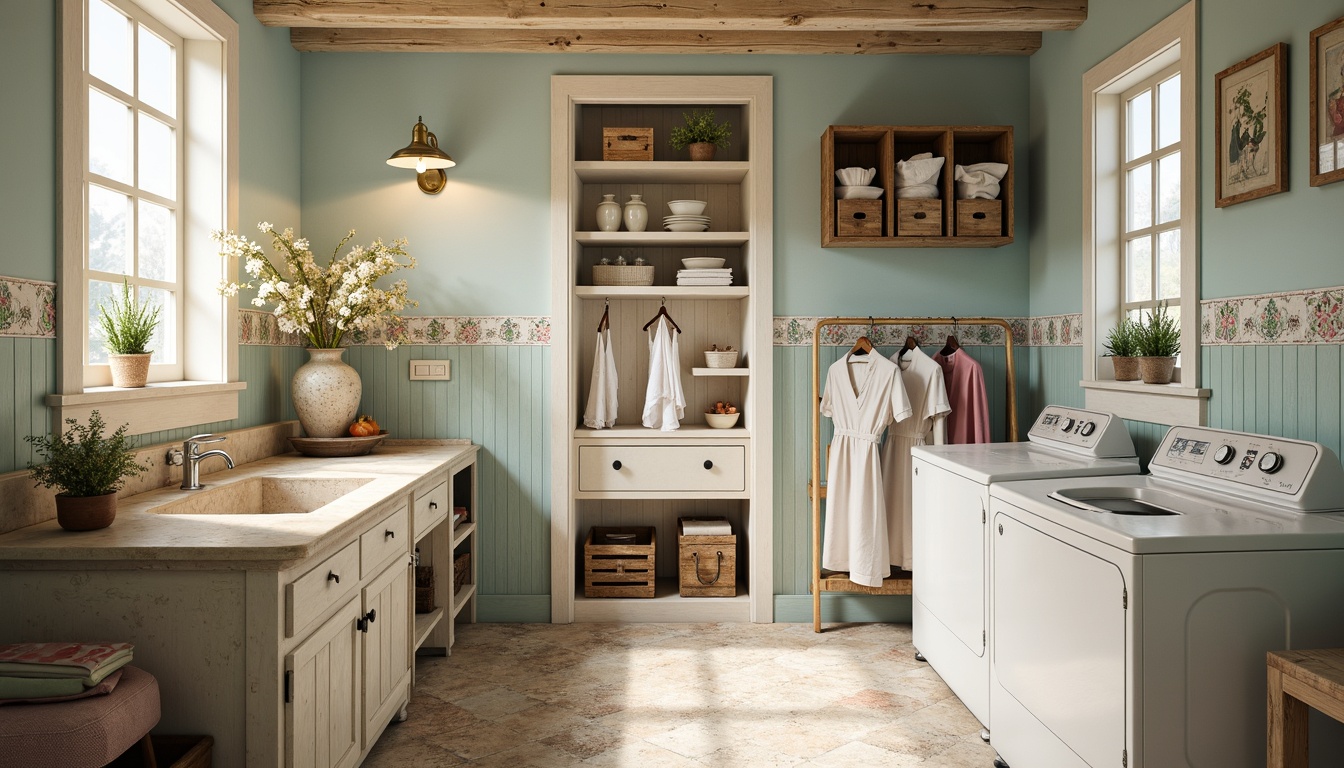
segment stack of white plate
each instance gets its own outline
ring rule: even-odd
[[[663,217],[663,225],[666,230],[674,232],[696,232],[708,230],[710,223],[710,217],[702,215],[679,215],[675,214]]]

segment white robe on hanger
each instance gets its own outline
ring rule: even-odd
[[[912,406],[911,417],[891,426],[882,450],[884,493],[887,506],[887,518],[890,564],[914,571],[912,523],[913,516],[911,448],[930,443],[940,445],[946,442],[946,417],[951,410],[942,367],[917,346],[902,357],[899,353],[891,359],[900,366],[903,383]]]
[[[666,317],[660,316],[650,335],[649,346],[649,379],[642,419],[643,426],[664,431],[673,431],[679,428],[679,421],[684,415],[685,402],[681,381],[679,351],[677,333],[670,325]]]
[[[589,393],[583,420],[584,426],[595,429],[611,428],[616,424],[618,405],[618,385],[614,351],[612,347],[610,329],[597,332],[596,346]]]

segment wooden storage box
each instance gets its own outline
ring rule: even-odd
[[[471,556],[470,552],[466,552],[455,557],[453,563],[453,589],[455,595],[459,591],[469,582],[471,567]]]
[[[836,201],[837,209],[837,235],[842,236],[883,236],[883,224],[882,220],[884,201],[880,199],[842,199]]]
[[[434,601],[435,596],[434,583],[434,574],[433,567],[428,565],[415,566],[415,583],[414,612],[418,614],[429,613],[435,609]]]
[[[897,199],[896,204],[896,235],[901,236],[939,236],[943,235],[942,224],[942,201],[938,199]]]
[[[655,276],[655,267],[651,265],[593,265],[593,285],[598,286],[648,286],[653,284]]]
[[[678,518],[678,529],[679,592],[682,597],[736,597],[736,554],[737,538],[735,534],[723,535],[685,535],[684,530],[685,521],[701,519],[727,522],[725,518]]]
[[[603,161],[653,161],[653,128],[613,127],[603,127]]]
[[[1002,233],[1002,200],[969,199],[956,201],[956,236],[987,237],[999,237]]]
[[[589,530],[584,546],[584,595],[591,598],[614,597],[639,598],[651,598],[655,597],[656,572],[655,565],[656,533],[653,527],[604,527],[594,526]],[[613,537],[629,536],[630,540],[611,544]]]

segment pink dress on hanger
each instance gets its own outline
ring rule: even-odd
[[[947,443],[952,444],[990,443],[989,411],[982,367],[979,363],[960,349],[945,357],[939,352],[932,358],[942,367],[947,387],[951,411],[947,418]]]

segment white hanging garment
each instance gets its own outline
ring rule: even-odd
[[[653,330],[650,334],[649,379],[642,419],[643,426],[664,431],[673,431],[679,428],[679,421],[684,415],[685,401],[681,383],[679,350],[676,332],[670,326],[666,317],[659,317]]]
[[[589,393],[583,421],[585,426],[595,429],[612,428],[616,423],[618,404],[618,387],[614,353],[609,328],[597,333],[596,346]]]
[[[882,450],[884,495],[887,506],[887,523],[890,563],[910,571],[914,571],[912,530],[913,510],[911,466],[911,450],[913,446],[929,444],[940,445],[946,443],[946,418],[951,409],[942,367],[917,346],[902,356],[898,353],[892,359],[900,368],[904,386],[912,407],[912,416],[890,427]]]

